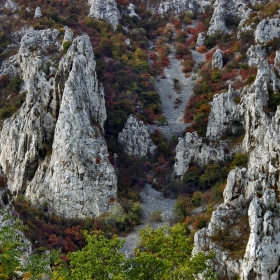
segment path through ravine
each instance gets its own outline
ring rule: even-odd
[[[150,126],[151,130],[156,128],[161,130],[168,139],[174,135],[181,135],[183,132],[187,125],[183,121],[184,111],[189,98],[193,91],[193,87],[195,83],[196,74],[192,72],[190,77],[186,78],[184,73],[182,72],[182,68],[181,61],[176,59],[174,55],[174,47],[171,47],[171,55],[170,53],[169,58],[171,65],[164,69],[164,78],[157,77],[155,80],[155,87],[160,96],[162,104],[162,108],[163,114],[167,120],[168,124],[165,126]],[[197,67],[198,63],[203,62],[205,59],[204,54],[199,53],[193,50],[192,51],[192,55],[196,62],[194,69],[198,68]],[[174,84],[173,79],[177,79],[179,82],[180,91],[178,94],[174,89]]]
[[[156,77],[155,87],[160,96],[162,103],[162,111],[168,122],[168,125],[164,126],[158,126],[154,125],[149,127],[150,130],[156,129],[160,129],[168,139],[169,138],[175,135],[177,136],[182,134],[187,125],[183,121],[184,110],[191,94],[192,94],[196,74],[193,72],[189,78],[186,78],[182,70],[181,62],[174,57],[174,47],[171,47],[171,53],[169,56],[171,66],[164,69],[164,78]],[[134,229],[131,233],[127,235],[125,239],[126,241],[123,247],[120,251],[130,257],[139,243],[138,236],[139,238],[139,230],[146,228],[147,224],[150,224],[154,229],[162,226],[165,224],[170,224],[174,219],[173,209],[176,201],[176,199],[164,199],[162,193],[155,190],[149,185],[146,185],[141,194],[141,204],[143,211],[143,217],[139,226]],[[194,68],[197,69],[197,65],[205,59],[203,54],[197,52],[192,50],[192,55],[196,62]],[[151,222],[149,218],[157,210],[161,211],[162,222]],[[180,89],[180,93],[177,93],[173,88],[173,79],[175,78],[179,81]],[[175,106],[176,98],[180,99],[183,101]]]
[[[139,230],[145,228],[149,224],[154,228],[161,227],[166,224],[170,224],[174,219],[173,209],[176,201],[176,199],[164,199],[162,193],[155,190],[150,185],[146,185],[144,189],[142,190],[141,195],[141,204],[143,212],[143,216],[142,218],[141,225],[135,228],[133,232],[132,232],[126,236],[126,242],[123,247],[120,251],[128,256],[132,255],[139,242],[138,240],[139,234]],[[161,215],[162,221],[160,222],[151,222],[149,218],[154,211],[161,211]]]

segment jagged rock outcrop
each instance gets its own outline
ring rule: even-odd
[[[22,38],[21,45],[18,55],[18,62],[20,66],[20,73],[24,81],[23,89],[26,93],[26,101],[15,115],[4,122],[0,142],[0,164],[8,180],[8,187],[13,195],[25,194],[35,206],[47,202],[50,211],[67,218],[93,216],[97,216],[109,210],[111,203],[116,199],[116,176],[113,166],[109,163],[107,148],[103,135],[103,124],[106,118],[106,114],[103,87],[98,84],[95,72],[95,62],[89,38],[86,34],[76,38],[59,64],[58,69],[44,53],[50,49],[59,52],[61,46],[56,40],[58,30],[48,30],[36,31],[29,29],[26,35]],[[47,61],[52,65],[46,70]],[[44,71],[48,70],[49,75]]]
[[[225,32],[229,32],[228,28],[226,27],[225,20],[227,9],[226,4],[227,6],[228,1],[224,0],[216,0],[214,6],[214,11],[210,22],[210,26],[208,30],[208,35],[211,35],[218,31]]]
[[[266,55],[266,51],[265,50],[261,45],[257,44],[258,45],[252,45],[248,50],[246,54],[247,55],[248,63],[249,66],[258,66],[259,63],[264,59]]]
[[[137,17],[138,17],[138,16],[135,11],[135,6],[131,3],[130,2],[127,8],[128,12],[128,15],[131,17],[135,17],[133,16]]]
[[[153,153],[157,147],[153,143],[150,137],[147,126],[141,121],[132,115],[130,115],[127,121],[123,130],[119,133],[118,138],[118,142],[122,145],[125,152],[129,155],[138,157],[145,156],[149,153]]]
[[[248,0],[250,1],[242,0],[216,0],[214,4],[214,11],[210,22],[210,26],[208,30],[208,35],[212,35],[218,32],[223,32],[228,33],[231,31],[227,25],[228,22],[241,20],[238,27],[242,27],[244,23],[249,17],[249,16],[252,11],[248,5],[250,4],[252,5],[263,4],[263,1],[257,0]]]
[[[160,3],[159,4],[155,4],[151,6],[148,5],[148,9],[149,9],[155,13],[163,14],[167,12],[171,12],[180,13],[184,11],[202,11],[204,7],[211,4],[210,0],[203,1],[197,0],[167,0],[165,1],[160,1]]]
[[[224,54],[222,50],[218,49],[217,49],[214,54],[212,60],[212,68],[214,68],[219,69],[219,70],[223,68],[224,63],[223,60]]]
[[[18,55],[15,55],[4,61],[3,62],[0,69],[0,77],[6,75],[10,79],[14,78],[15,76],[19,74],[20,70],[19,66]]]
[[[88,4],[90,5],[90,9],[89,16],[95,18],[104,20],[112,24],[113,28],[114,28],[114,30],[119,22],[120,17],[120,13],[117,7],[117,4],[115,0],[88,0]]]
[[[274,64],[275,69],[279,72],[277,73],[280,74],[280,51],[276,51],[275,59]]]
[[[197,48],[203,46],[205,42],[206,36],[207,35],[203,32],[200,32],[198,35],[196,45]]]
[[[67,41],[73,41],[74,37],[72,30],[67,26],[64,27],[65,32],[64,35],[63,42],[62,44]]]
[[[182,179],[185,173],[188,169],[191,162],[195,162],[201,166],[204,166],[213,161],[223,161],[225,158],[225,154],[222,143],[220,145],[214,146],[203,143],[203,139],[195,132],[191,133],[186,133],[185,138],[179,138],[179,141],[176,147],[176,154],[173,175]]]
[[[242,120],[244,119],[241,114],[241,110],[239,109],[240,105],[236,104],[237,99],[240,98],[240,91],[234,91],[230,84],[228,92],[219,95],[215,95],[211,104],[212,108],[208,118],[208,122],[207,131],[206,135],[207,139],[214,140],[219,139],[223,134],[234,135],[240,135],[244,133],[243,125]]]
[[[4,6],[6,8],[12,11],[16,10],[17,8],[17,4],[14,3],[14,2],[10,0],[6,0]]]
[[[278,18],[266,18],[268,19],[263,19],[257,26],[255,33],[255,41],[259,43],[265,43],[270,41],[274,38],[279,38],[280,36],[280,19]]]
[[[35,10],[34,17],[35,19],[40,18],[42,17],[42,13],[41,12],[40,7],[37,7]]]
[[[130,48],[131,47],[131,43],[130,39],[126,39],[125,42],[126,46]]]
[[[280,139],[280,106],[275,113],[269,113],[263,109],[268,105],[269,91],[277,92],[279,88],[279,78],[275,75],[273,66],[266,61],[261,61],[258,66],[258,72],[254,83],[250,86],[244,88],[241,94],[240,104],[235,106],[229,102],[235,109],[229,112],[230,117],[226,116],[225,123],[235,121],[237,115],[245,130],[245,136],[243,142],[243,151],[248,153],[248,168],[235,168],[229,173],[227,183],[224,192],[224,202],[213,212],[211,220],[207,228],[198,232],[195,237],[195,247],[194,252],[202,251],[206,248],[214,250],[219,263],[218,269],[221,275],[232,277],[237,275],[243,280],[254,279],[258,280],[269,279],[278,279],[278,274],[280,269],[278,260],[280,256],[279,239],[280,229],[279,224],[280,218],[279,213],[280,207],[278,194],[280,185],[279,177]],[[243,241],[243,250],[238,242],[238,248],[226,247],[219,241],[226,232],[225,237],[234,234],[235,240]],[[223,121],[217,113],[209,116],[209,126],[218,125],[218,120]],[[217,106],[214,99],[211,110],[223,110],[222,106]],[[219,97],[221,101],[227,98],[229,93],[225,93],[223,97]],[[234,258],[237,249],[244,251],[239,251],[238,260]],[[249,227],[250,231],[244,233],[242,229]],[[237,212],[240,217],[240,221],[235,219]],[[248,225],[243,223],[248,219]],[[219,239],[216,234],[220,233]]]

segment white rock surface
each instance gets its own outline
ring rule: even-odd
[[[130,39],[126,39],[125,42],[127,47],[131,47],[131,43]]]
[[[275,68],[278,72],[279,75],[280,73],[280,51],[276,51],[276,54],[274,62],[274,66]]]
[[[215,68],[220,70],[221,69],[222,69],[224,64],[223,59],[224,54],[222,50],[218,49],[217,49],[214,54],[212,60],[212,68]]]
[[[138,17],[138,16],[135,11],[135,6],[131,3],[130,2],[127,8],[128,12],[128,14],[130,17],[134,17],[134,16]]]
[[[21,45],[18,55],[18,62],[20,66],[20,73],[24,81],[23,89],[26,93],[26,101],[14,116],[4,122],[0,140],[0,164],[8,180],[8,186],[12,194],[17,195],[21,193],[25,194],[36,207],[42,203],[47,202],[50,211],[68,218],[92,216],[97,216],[109,210],[116,197],[116,185],[117,181],[114,168],[109,162],[107,147],[103,135],[103,125],[106,118],[106,114],[103,87],[98,84],[95,72],[95,63],[91,44],[88,36],[84,35],[76,38],[66,54],[61,60],[56,70],[49,57],[44,56],[50,47],[59,51],[61,45],[56,41],[58,30],[49,30],[35,31],[30,28],[21,41]],[[52,75],[47,76],[45,72],[47,60],[51,64],[49,71]]]
[[[244,124],[245,134],[243,142],[243,151],[249,154],[248,168],[236,168],[229,173],[226,187],[224,191],[224,202],[213,212],[211,220],[207,228],[198,232],[195,237],[195,247],[194,252],[200,251],[204,248],[212,249],[216,252],[219,265],[218,269],[221,275],[232,276],[236,274],[243,280],[251,279],[262,280],[267,279],[271,280],[278,279],[280,250],[279,246],[280,236],[280,218],[278,213],[280,209],[278,192],[280,185],[279,177],[280,155],[280,106],[275,113],[268,113],[263,110],[268,103],[269,89],[275,92],[279,91],[279,78],[275,75],[273,66],[266,61],[261,61],[258,66],[258,73],[253,84],[244,88],[241,95],[241,103],[235,107],[229,101],[229,107],[235,108],[225,118],[223,113],[218,117],[218,110],[224,111],[223,105],[229,93],[219,95],[220,105],[214,100],[211,107],[216,113],[209,116],[209,124],[214,132],[213,127],[223,123],[223,118],[226,124],[237,121],[234,116],[238,116],[240,122]],[[236,261],[231,259],[228,252],[215,243],[211,236],[215,235],[215,228],[221,228],[226,226],[225,221],[230,224],[236,220],[236,214],[248,216],[250,229],[249,236],[244,257]],[[277,197],[274,190],[276,189]]]
[[[252,45],[248,50],[246,54],[247,54],[248,64],[250,66],[258,66],[259,63],[265,58],[266,52],[264,48],[260,45],[258,44],[256,45]]]
[[[114,27],[114,30],[119,22],[120,17],[120,13],[118,9],[117,8],[117,4],[115,0],[88,0],[88,4],[90,5],[90,9],[89,16],[97,19],[101,19],[106,21],[113,25],[113,29]]]
[[[252,279],[252,277],[257,280],[268,279],[278,279],[280,271],[279,263],[280,253],[280,236],[279,215],[280,205],[275,200],[275,194],[274,190],[267,190],[261,199],[255,197],[250,204],[248,212],[250,229],[250,237],[248,241],[246,251],[241,269],[241,279]]]
[[[226,27],[225,20],[227,9],[227,3],[230,1],[222,0],[216,0],[214,4],[214,11],[210,22],[210,26],[208,30],[208,35],[212,35],[219,31],[227,33],[229,32],[228,28]]]
[[[35,10],[34,17],[35,19],[40,18],[42,17],[42,13],[41,12],[40,7],[37,7]]]
[[[204,46],[205,41],[206,37],[206,34],[204,32],[200,32],[198,35],[196,45],[197,48],[203,46]]]
[[[8,10],[15,11],[17,8],[17,4],[10,0],[6,0],[5,5],[4,3],[5,8],[10,9]]]
[[[213,161],[223,161],[225,158],[225,153],[222,145],[218,145],[216,148],[214,145],[208,145],[204,144],[202,138],[198,136],[196,132],[191,133],[187,132],[184,138],[179,138],[179,141],[176,147],[176,154],[173,175],[182,179],[185,173],[188,169],[191,162],[197,162],[200,166],[204,166]]]
[[[130,155],[138,157],[145,156],[149,153],[147,152],[153,153],[157,147],[153,143],[150,137],[147,126],[143,122],[139,120],[134,116],[130,115],[127,121],[123,130],[119,133],[118,138],[118,142],[122,145],[125,152]]]
[[[240,91],[234,91],[230,84],[228,92],[218,95],[220,94],[215,95],[211,104],[212,108],[208,118],[208,123],[206,137],[211,140],[215,140],[220,138],[224,134],[242,134],[243,130],[243,126],[241,114],[240,109],[239,110],[240,105],[236,104],[237,97],[240,97]]]
[[[280,36],[280,19],[278,18],[266,18],[268,19],[263,19],[257,26],[255,33],[255,41],[259,43],[266,43],[270,41],[274,38],[279,38]]]
[[[164,14],[164,13],[172,11],[178,14],[184,11],[203,11],[204,6],[210,5],[212,1],[210,0],[170,0],[164,1],[160,1],[160,3],[156,3],[153,5],[147,7],[154,13]]]
[[[208,30],[208,35],[212,35],[217,32],[222,32],[229,33],[230,31],[226,25],[226,21],[227,17],[232,17],[241,20],[238,27],[243,27],[244,22],[248,19],[252,9],[249,8],[249,4],[254,6],[258,4],[263,4],[263,1],[259,0],[216,0],[214,4],[214,11],[210,22],[210,26]]]
[[[63,42],[62,44],[67,41],[73,41],[74,37],[72,30],[67,26],[64,27],[65,32],[64,35]]]

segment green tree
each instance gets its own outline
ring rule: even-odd
[[[187,227],[183,224],[178,224],[172,227],[164,227],[156,229],[152,229],[149,225],[146,229],[140,231],[140,248],[136,250],[136,255],[134,262],[139,265],[139,258],[145,261],[148,257],[154,265],[159,265],[161,268],[160,272],[163,273],[161,278],[159,278],[155,275],[147,275],[147,277],[141,278],[134,278],[136,279],[197,279],[198,274],[203,273],[205,277],[202,279],[215,279],[214,275],[211,271],[211,267],[207,261],[215,256],[212,253],[208,255],[202,254],[198,254],[192,257],[191,253],[193,248],[193,240],[187,236]]]
[[[124,242],[117,238],[107,239],[100,231],[95,234],[91,235],[85,233],[86,239],[87,244],[82,250],[70,253],[68,256],[70,259],[70,273],[69,278],[75,280],[86,279],[98,279],[102,280],[107,279],[124,279],[124,274],[122,266],[125,261],[125,256],[118,251],[122,246]]]

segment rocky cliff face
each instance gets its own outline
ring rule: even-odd
[[[218,49],[217,49],[214,54],[212,60],[212,67],[218,69],[222,69],[224,64],[223,60],[224,54],[222,50]]]
[[[167,12],[171,12],[180,13],[184,11],[202,11],[205,6],[210,5],[212,1],[210,0],[204,0],[206,1],[198,0],[169,0],[165,1],[159,1],[160,3],[153,5],[148,6],[149,9],[155,13],[163,14]]]
[[[245,20],[249,18],[249,16],[252,11],[253,10],[248,7],[248,4],[257,5],[255,4],[261,3],[264,1],[250,0],[249,1],[243,0],[216,0],[214,4],[214,11],[210,22],[210,26],[208,30],[208,34],[210,35],[215,34],[215,32],[219,31],[227,33],[230,31],[229,28],[226,23],[229,18],[240,20],[240,24],[243,25],[242,24]]]
[[[174,167],[174,171],[173,175],[182,179],[186,171],[188,170],[190,163],[194,162],[198,163],[202,167],[213,161],[223,161],[226,157],[224,150],[225,144],[221,143],[218,145],[212,143],[208,145],[204,143],[202,138],[198,136],[196,132],[192,133],[186,133],[186,136],[183,138],[179,138],[179,142],[176,147],[176,154]]]
[[[153,153],[155,151],[156,147],[153,143],[150,137],[147,126],[141,121],[137,120],[137,118],[132,115],[130,115],[130,116],[125,124],[125,126],[123,130],[119,133],[118,140],[121,145],[122,145],[125,152],[130,155],[138,157],[145,156],[149,153]]]
[[[112,24],[114,30],[119,22],[120,17],[120,13],[117,7],[116,1],[114,0],[88,0],[89,6],[90,4],[90,9],[89,16],[99,19],[100,19],[104,20]]]
[[[109,210],[110,204],[116,197],[116,178],[114,169],[108,159],[107,147],[103,135],[103,124],[106,118],[104,95],[103,88],[98,83],[95,72],[95,62],[90,41],[87,35],[77,37],[61,60],[57,69],[49,54],[50,49],[54,52],[59,52],[61,46],[56,40],[59,32],[55,30],[36,31],[29,29],[26,35],[22,38],[19,52],[15,58],[18,65],[18,70],[24,81],[23,90],[26,94],[26,101],[13,117],[5,121],[1,132],[0,145],[0,163],[3,170],[8,179],[8,186],[13,195],[17,195],[21,193],[25,194],[35,206],[47,201],[50,211],[69,218],[76,217],[96,216]]]
[[[260,22],[257,26],[257,27],[255,31],[255,41],[259,43],[265,43],[272,40],[274,38],[279,38],[280,36],[280,19],[278,18],[272,18],[270,19],[265,19]]]
[[[248,153],[248,168],[236,168],[229,173],[226,187],[224,191],[224,202],[213,212],[211,220],[207,228],[198,232],[195,237],[195,252],[207,249],[211,249],[217,252],[217,257],[220,263],[218,267],[221,274],[232,277],[238,275],[243,279],[278,279],[279,265],[279,224],[280,218],[279,213],[280,205],[277,197],[280,185],[279,176],[279,159],[280,151],[279,140],[280,106],[274,114],[263,111],[268,102],[269,91],[279,92],[279,78],[275,75],[273,66],[264,61],[259,64],[257,77],[253,84],[242,91],[240,104],[236,104],[234,100],[234,91],[230,90],[214,99],[211,113],[209,117],[208,137],[213,137],[220,134],[225,128],[225,124],[230,126],[238,121],[245,131],[245,136],[243,142],[243,151]],[[244,249],[238,252],[226,242],[219,241],[223,238],[228,240],[234,237],[239,250]],[[247,226],[249,231],[243,232]],[[227,109],[228,113],[222,113]]]

